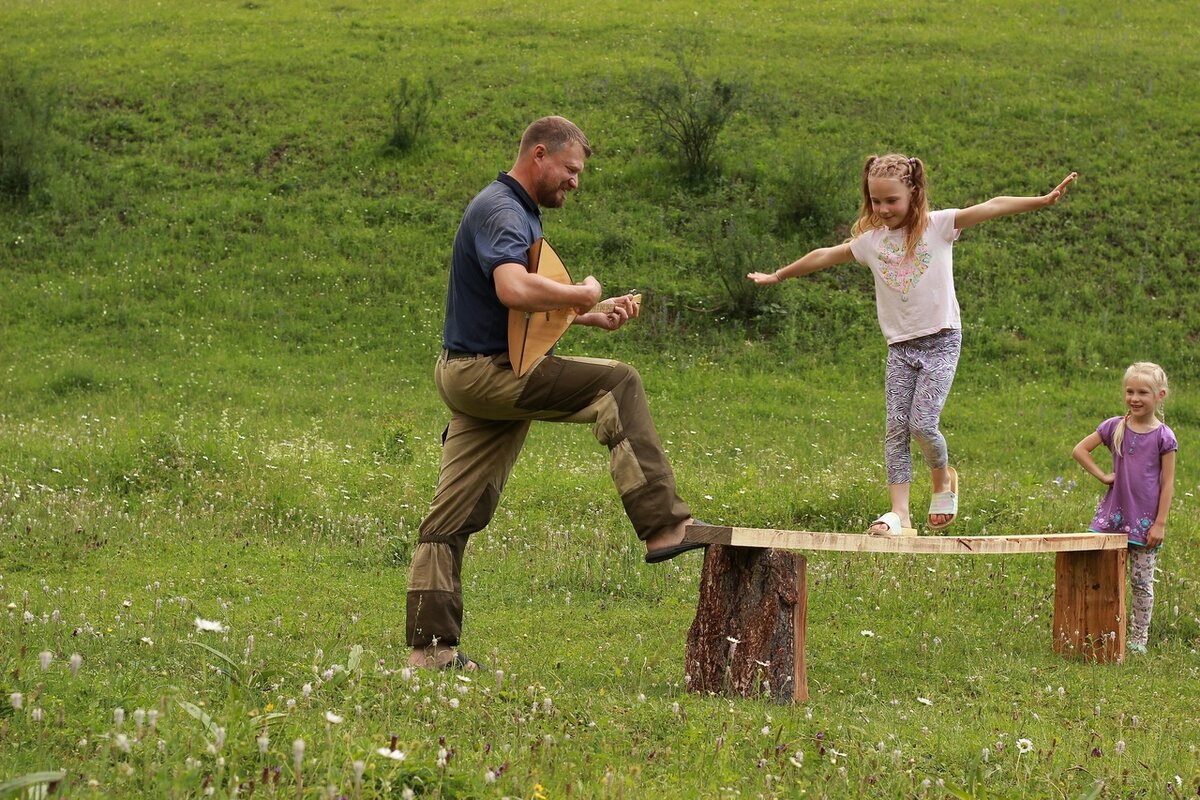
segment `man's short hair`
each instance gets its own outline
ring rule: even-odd
[[[571,143],[578,143],[582,147],[585,157],[591,157],[592,150],[587,137],[579,127],[570,121],[560,116],[548,116],[531,123],[522,136],[519,152],[523,154],[536,145],[543,144],[552,153]]]

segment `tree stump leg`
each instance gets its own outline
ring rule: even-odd
[[[1055,652],[1101,662],[1123,662],[1126,638],[1126,549],[1095,551],[1059,552],[1056,558],[1056,577],[1053,631]]]
[[[804,645],[806,622],[806,563],[803,556],[774,549],[730,547],[716,544],[708,546],[702,571],[697,613],[689,631],[685,659],[689,690],[742,697],[767,696],[783,704],[807,699]]]

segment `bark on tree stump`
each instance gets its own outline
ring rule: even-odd
[[[806,610],[805,557],[782,550],[714,545],[708,546],[701,574],[697,613],[688,634],[685,663],[689,690],[745,697],[767,696],[784,704],[807,699],[803,644]]]

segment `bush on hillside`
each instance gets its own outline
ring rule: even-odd
[[[710,278],[714,287],[720,289],[723,295],[721,310],[727,317],[769,330],[773,329],[786,311],[774,290],[760,288],[746,278],[749,272],[773,269],[780,258],[771,214],[756,204],[753,191],[742,184],[733,184],[720,187],[709,195],[696,208],[693,220],[696,240],[704,243],[705,255],[700,258],[699,271]]]
[[[696,63],[696,50],[679,47],[675,52],[675,71],[656,70],[635,83],[635,95],[642,122],[665,155],[675,161],[690,182],[698,183],[717,173],[717,143],[722,130],[743,102],[744,88],[739,84],[717,77],[709,79],[698,74]]]
[[[402,77],[397,87],[387,96],[391,118],[391,131],[386,146],[387,150],[398,153],[408,152],[420,141],[428,122],[431,112],[441,98],[441,90],[430,76],[423,82],[412,81],[407,77]]]
[[[54,105],[52,96],[29,75],[6,70],[0,73],[0,197],[16,200],[26,199],[44,179],[50,130]]]
[[[777,216],[782,232],[799,235],[811,248],[830,243],[837,229],[850,227],[856,213],[857,177],[851,168],[823,161],[816,157],[805,155],[793,160],[778,190]]]

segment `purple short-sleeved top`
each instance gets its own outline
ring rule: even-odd
[[[1120,454],[1113,453],[1114,482],[1099,504],[1090,528],[1099,532],[1126,533],[1131,544],[1146,545],[1148,531],[1157,517],[1161,488],[1161,459],[1164,454],[1177,450],[1178,446],[1174,433],[1167,425],[1161,424],[1153,430],[1145,433],[1135,432],[1126,425]],[[1102,422],[1096,430],[1102,441],[1113,452],[1113,434],[1122,417],[1113,417]]]

